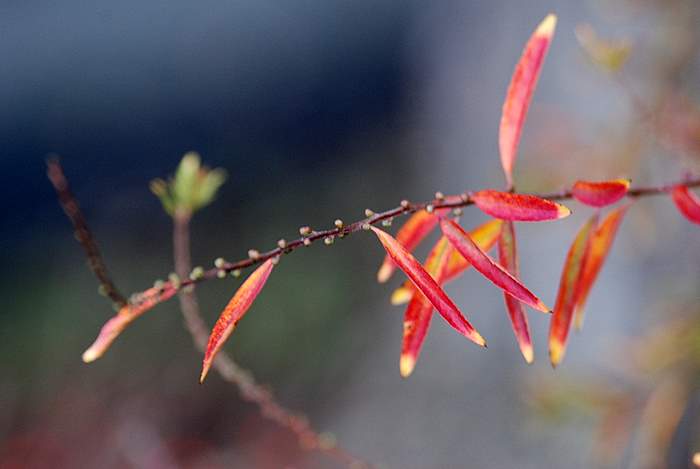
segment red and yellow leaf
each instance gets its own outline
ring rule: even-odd
[[[584,269],[577,296],[574,315],[574,321],[576,329],[580,330],[583,324],[585,303],[592,287],[607,257],[621,222],[630,205],[628,205],[612,210],[600,224],[595,231],[591,240],[590,251]]]
[[[117,314],[105,323],[93,344],[83,353],[82,360],[86,363],[91,362],[101,357],[111,345],[121,332],[132,322],[140,316],[158,304],[172,297],[176,293],[176,289],[169,286],[161,290],[154,287],[142,293],[143,300],[139,303],[134,305],[128,304],[122,307]]]
[[[264,286],[271,272],[274,265],[274,261],[272,258],[267,260],[256,269],[245,281],[236,292],[221,314],[213,328],[209,338],[204,357],[202,371],[200,377],[200,383],[202,383],[206,377],[215,357],[218,353],[235,328],[237,324],[250,307]]]
[[[554,33],[557,19],[555,15],[550,14],[542,21],[528,41],[513,74],[503,106],[499,132],[499,146],[501,161],[509,187],[512,187],[512,174],[516,158],[522,130],[532,96],[537,84],[538,79],[543,63]]]
[[[395,239],[390,235],[375,227],[371,227],[386,251],[397,266],[409,277],[416,287],[432,304],[435,308],[451,326],[461,334],[481,346],[486,346],[485,341],[462,314],[457,307],[436,282],[413,256]]]
[[[470,196],[471,200],[484,212],[492,217],[505,220],[520,221],[543,221],[559,219],[569,216],[571,212],[568,208],[560,204],[532,195],[503,192],[489,189],[480,191],[475,193]]]
[[[565,351],[575,306],[582,281],[582,277],[590,250],[591,241],[598,221],[598,214],[596,213],[582,226],[569,249],[562,272],[554,311],[550,322],[549,341],[549,353],[552,366],[557,366],[563,358]]]
[[[473,241],[485,252],[489,251],[495,244],[498,239],[503,221],[498,219],[494,219],[486,222],[473,229],[469,234]],[[455,278],[472,265],[460,254],[454,250],[452,250],[443,280],[438,283],[442,284]],[[391,294],[391,304],[396,305],[407,303],[412,298],[415,288],[411,282],[407,280]]]
[[[678,209],[688,220],[696,224],[700,224],[700,199],[695,194],[691,192],[687,186],[682,185],[678,185],[671,191],[672,198]]]
[[[602,207],[613,204],[625,196],[630,186],[630,179],[616,179],[614,180],[600,182],[580,181],[576,181],[572,189],[572,194],[575,199],[584,204],[595,207]]]
[[[396,236],[397,241],[409,252],[416,248],[421,241],[434,229],[438,221],[436,216],[424,210],[419,210],[413,214],[399,230]],[[377,278],[378,282],[383,283],[389,279],[395,270],[395,265],[390,256],[387,254],[377,274]]]
[[[508,314],[511,321],[514,333],[523,357],[528,364],[533,362],[534,355],[529,325],[522,303],[509,294],[504,293],[504,298]],[[502,225],[498,246],[500,265],[515,277],[520,278],[517,251],[517,244],[513,222],[507,221]]]
[[[487,252],[495,245],[499,238],[503,221],[499,219],[493,219],[482,224],[468,233],[470,237],[482,251]],[[451,280],[458,276],[472,265],[458,252],[454,250],[450,257],[445,276],[445,281]]]
[[[440,222],[443,233],[448,239],[455,249],[463,255],[474,267],[478,271],[497,286],[517,299],[542,312],[549,312],[549,308],[517,279],[495,262],[484,252],[480,249],[463,229],[453,221],[448,219],[442,219]]]
[[[423,294],[418,291],[413,296],[405,312],[403,327],[403,339],[400,360],[400,372],[402,377],[408,377],[413,371],[432,318],[433,305]],[[431,250],[425,263],[425,269],[439,285],[442,280],[449,257],[453,249],[444,235]]]

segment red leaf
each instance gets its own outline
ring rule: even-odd
[[[512,174],[522,130],[533,93],[536,87],[541,68],[553,36],[557,20],[555,15],[550,14],[539,25],[527,43],[520,59],[514,71],[503,106],[499,132],[499,145],[501,161],[509,187],[512,187]]]
[[[499,219],[517,221],[543,221],[559,219],[569,216],[572,212],[566,207],[557,203],[531,195],[510,193],[493,190],[482,190],[471,195],[470,198],[482,211],[489,215]]]
[[[271,272],[275,261],[271,258],[266,261],[255,270],[245,281],[236,292],[221,314],[211,332],[204,357],[202,371],[200,377],[200,383],[202,383],[206,377],[214,359],[227,339],[231,334],[240,320],[250,307],[255,299],[259,294],[266,282]]]
[[[443,232],[455,249],[461,253],[474,267],[478,271],[497,286],[512,296],[538,310],[544,312],[549,312],[549,308],[531,292],[518,280],[496,263],[484,252],[480,249],[463,229],[453,221],[448,219],[441,219],[440,224]]]
[[[396,236],[397,241],[410,252],[417,247],[420,242],[434,229],[438,221],[436,216],[424,210],[419,210],[413,214],[399,230]],[[389,279],[395,270],[395,265],[388,254],[384,260],[377,274],[377,278],[378,282],[383,283]]]
[[[687,186],[679,185],[672,190],[672,198],[678,209],[688,220],[696,224],[700,224],[700,199],[695,194],[691,192]]]
[[[584,204],[595,207],[602,207],[613,204],[625,196],[630,186],[630,179],[617,179],[615,180],[600,182],[577,181],[572,188],[572,194],[575,199]]]
[[[172,297],[177,291],[173,288],[169,286],[162,290],[155,288],[149,289],[142,293],[143,300],[139,303],[135,305],[128,304],[121,308],[118,313],[105,323],[93,344],[83,353],[82,360],[86,363],[91,362],[101,357],[111,345],[118,336],[130,323],[149,310],[158,304]]]
[[[590,249],[591,242],[598,220],[597,212],[581,228],[569,249],[562,272],[555,308],[550,322],[549,343],[550,360],[553,366],[558,365],[563,358],[565,351],[575,305],[582,280],[582,276]]]
[[[470,236],[479,247],[485,252],[491,249],[498,239],[501,230],[502,220],[494,219],[481,224],[470,232]],[[472,265],[460,254],[453,249],[451,251],[443,280],[438,283],[442,284],[455,278],[467,269]],[[390,300],[392,305],[398,305],[409,302],[412,297],[415,288],[409,279],[393,292]]]
[[[607,257],[623,217],[630,205],[628,204],[610,212],[597,228],[591,240],[590,251],[583,271],[575,306],[574,319],[576,329],[580,330],[583,324],[584,312],[585,303],[592,287]]]
[[[487,252],[495,245],[499,238],[503,221],[499,219],[493,219],[482,224],[469,232],[470,237],[482,251]],[[458,276],[472,265],[458,252],[453,250],[453,254],[450,257],[445,276],[445,281],[451,280]]]
[[[417,288],[426,297],[449,324],[457,331],[477,344],[483,346],[487,345],[482,337],[464,317],[457,307],[434,280],[419,263],[398,241],[388,234],[374,227],[370,227],[376,235],[391,258],[396,264],[411,280]]]
[[[527,363],[532,363],[534,359],[533,349],[528,321],[523,308],[522,303],[517,300],[511,295],[504,293],[504,298],[506,306],[512,325],[515,336],[522,354]],[[517,245],[514,227],[512,221],[505,221],[502,226],[498,246],[500,263],[510,274],[519,279],[519,269],[517,251]]]
[[[413,296],[406,310],[404,317],[403,340],[400,361],[400,372],[402,377],[408,377],[413,371],[432,318],[433,304],[418,290]],[[432,276],[436,283],[440,284],[443,278],[450,255],[453,249],[447,240],[443,235],[431,251],[425,263],[425,271]]]

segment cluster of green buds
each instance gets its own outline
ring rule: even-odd
[[[159,198],[165,211],[172,217],[177,213],[191,214],[211,203],[214,199],[218,190],[228,177],[223,169],[211,169],[201,165],[200,157],[197,153],[189,152],[183,156],[174,176],[167,181],[159,178],[151,181],[150,186],[151,191]]]

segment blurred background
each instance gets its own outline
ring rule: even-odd
[[[101,295],[45,175],[45,157],[58,153],[119,287],[126,292],[142,290],[172,271],[171,221],[147,187],[150,179],[171,175],[184,152],[196,150],[208,166],[225,168],[230,175],[214,204],[193,217],[193,263],[210,267],[215,258],[242,259],[249,248],[270,249],[279,237],[293,238],[301,224],[327,228],[335,218],[358,220],[366,207],[383,210],[405,198],[414,200],[503,184],[496,145],[500,110],[512,70],[530,33],[550,10],[558,14],[559,23],[524,132],[515,178],[521,191],[557,191],[578,178],[631,177],[635,184],[661,184],[700,169],[700,3],[694,0],[478,1],[234,1],[6,1],[0,2],[0,142],[0,186],[5,203],[0,221],[0,295],[8,302],[0,311],[0,468],[340,467],[326,455],[300,450],[294,436],[261,417],[256,407],[239,399],[237,390],[213,374],[202,387],[197,382],[201,360],[184,328],[176,300],[164,303],[134,322],[102,359],[86,366],[79,358],[113,310]],[[471,345],[440,320],[434,321],[414,375],[403,381],[398,372],[403,308],[389,306],[389,294],[403,279],[377,286],[374,276],[384,254],[373,236],[358,234],[327,248],[320,243],[285,258],[225,349],[273,390],[281,403],[308,416],[315,429],[331,432],[346,451],[391,468],[476,467],[688,467],[691,455],[700,449],[700,231],[680,216],[665,196],[636,203],[629,214],[589,302],[585,328],[572,336],[565,363],[553,372],[546,355],[547,317],[530,313],[537,362],[528,367],[519,355],[499,291],[471,271],[447,290],[489,342],[486,352]],[[559,223],[519,225],[522,279],[549,304],[553,304],[568,244],[591,210],[571,202],[574,215]],[[240,282],[230,278],[206,283],[197,289],[205,318],[211,325]],[[485,220],[475,209],[462,218],[466,227]]]

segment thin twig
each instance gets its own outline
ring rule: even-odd
[[[289,242],[285,242],[283,247],[279,246],[266,252],[258,253],[236,262],[225,262],[221,265],[204,271],[194,278],[184,277],[174,287],[179,289],[218,277],[220,272],[231,273],[237,273],[241,270],[263,262],[271,258],[291,253],[301,247],[308,246],[317,241],[328,238],[335,239],[343,238],[373,225],[424,209],[430,210],[463,208],[474,204],[469,191],[460,194],[418,203],[412,203],[404,201],[398,206],[382,212],[376,213],[348,225],[319,231],[311,230],[306,235]],[[653,186],[635,187],[628,190],[627,197],[636,198],[664,194],[669,192],[677,185],[682,184],[688,187],[700,187],[700,177],[689,177],[680,181],[660,186]],[[544,199],[559,201],[573,199],[572,190],[564,190],[558,192],[543,194],[531,194]],[[163,288],[173,288],[172,282],[163,282]]]
[[[120,308],[127,304],[126,298],[120,293],[111,279],[94,237],[89,228],[82,212],[75,197],[71,191],[58,158],[52,157],[47,160],[47,175],[57,193],[59,201],[65,213],[71,222],[75,230],[75,237],[83,248],[87,257],[89,266],[99,282],[100,292],[111,299]]]
[[[289,411],[277,402],[270,391],[256,382],[252,374],[240,366],[222,350],[218,355],[213,365],[225,381],[232,383],[237,387],[242,398],[257,405],[262,415],[296,435],[303,449],[323,452],[346,466],[359,469],[371,467],[367,463],[349,453],[338,445],[332,436],[321,435],[311,427],[306,417]],[[74,194],[70,191],[68,183],[57,158],[47,160],[47,174],[57,193],[62,207],[74,227],[77,239],[84,248],[92,271],[99,280],[102,291],[121,307],[127,304],[126,299],[119,293],[107,272],[107,268]],[[197,349],[204,354],[210,332],[202,318],[196,296],[193,290],[184,288],[179,291],[180,304],[187,329],[190,333]],[[177,213],[174,218],[173,240],[175,268],[179,275],[186,276],[191,269],[189,214]],[[160,297],[152,298],[148,295],[135,294],[136,302],[142,304],[147,300],[161,301]],[[172,292],[172,287],[166,287],[159,290]]]
[[[225,351],[220,351],[212,365],[225,381],[233,384],[238,388],[241,398],[258,406],[261,415],[293,433],[298,439],[301,448],[308,450],[317,450],[326,454],[344,465],[356,469],[370,467],[367,463],[352,455],[338,445],[333,438],[324,436],[314,430],[305,416],[292,412],[277,402],[272,392],[257,383],[251,372],[242,368]],[[196,295],[193,289],[184,289],[179,292],[179,300],[186,327],[192,337],[196,347],[201,353],[205,352],[210,330],[203,321]],[[173,234],[174,261],[177,274],[183,277],[187,276],[191,269],[190,236],[191,213],[176,213],[174,217]]]

